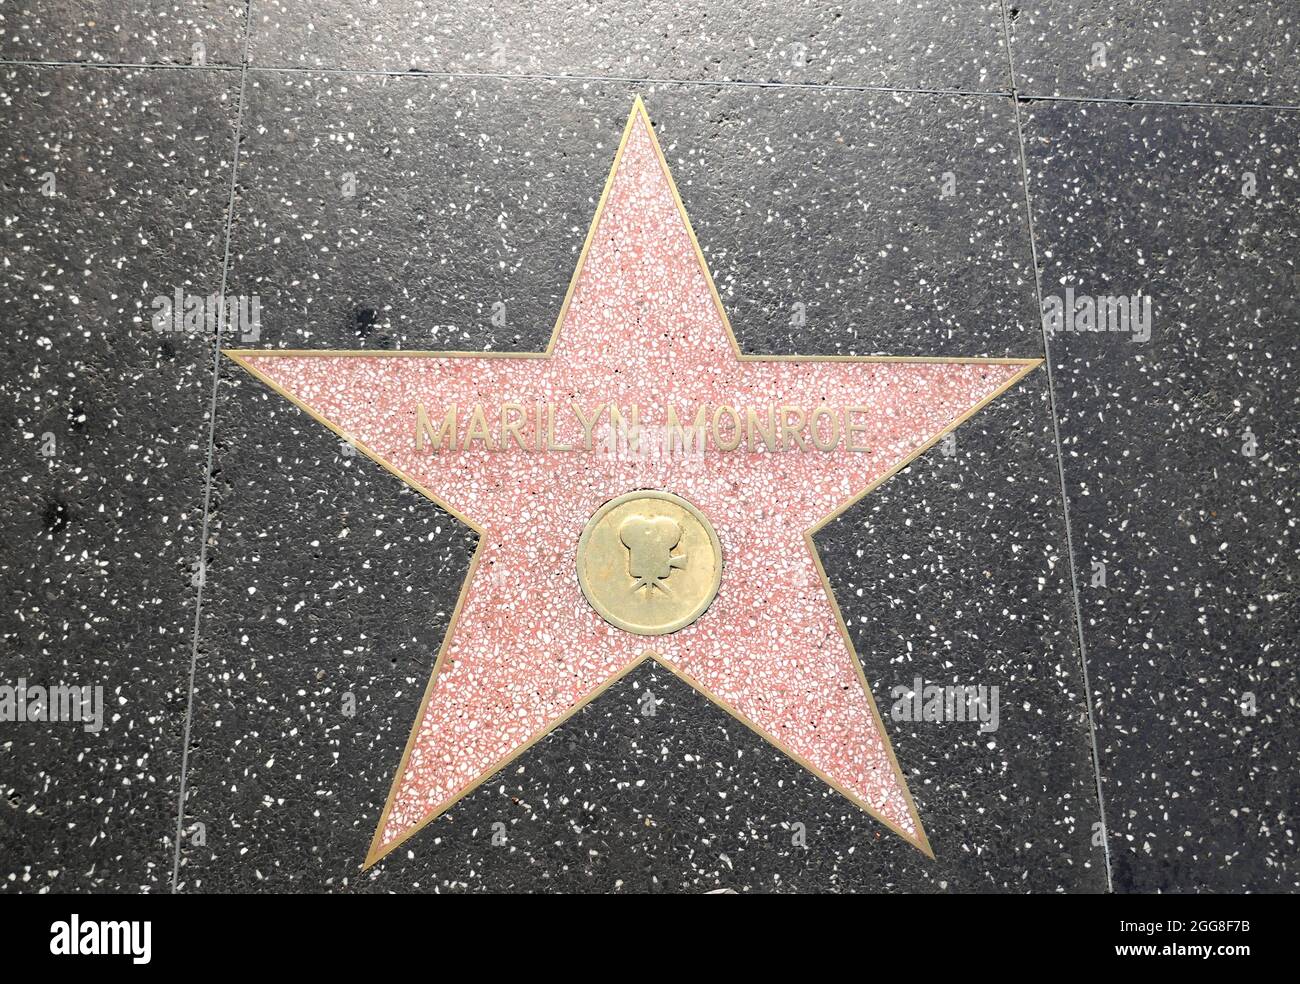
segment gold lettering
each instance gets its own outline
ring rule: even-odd
[[[838,414],[824,406],[818,406],[812,412],[809,419],[809,429],[813,443],[818,450],[824,452],[832,450],[838,444],[840,424]],[[820,436],[818,420],[821,414],[830,421],[830,435],[824,443]]]
[[[584,434],[584,449],[589,451],[593,449],[592,433],[594,425],[605,408],[605,404],[600,404],[592,413],[591,417],[587,418],[576,403],[571,403],[570,406],[583,428]]]
[[[782,406],[780,414],[780,438],[779,443],[783,450],[788,447],[787,442],[787,437],[793,437],[795,444],[800,451],[806,451],[807,447],[805,439],[801,433],[806,423],[806,412],[800,408],[788,406]],[[792,414],[796,423],[790,424],[790,418]]]
[[[736,450],[744,436],[742,426],[740,414],[732,407],[725,405],[721,405],[715,408],[712,419],[712,429],[713,443],[718,450],[727,452]],[[722,433],[721,419],[724,414],[729,415],[731,419],[731,437],[727,440],[723,440]]]
[[[512,436],[520,450],[529,450],[521,433],[527,421],[527,412],[522,405],[515,403],[504,403],[501,407],[500,416],[501,438],[501,451],[507,450]],[[513,421],[508,418],[512,411],[518,415],[518,419]]]
[[[844,413],[846,436],[846,449],[851,452],[870,451],[868,447],[855,444],[855,436],[866,432],[867,428],[866,423],[855,423],[852,415],[856,413],[870,413],[869,408],[862,406],[852,406],[844,408]]]
[[[477,440],[482,442],[485,450],[496,451],[497,447],[488,427],[486,417],[481,404],[474,404],[462,446],[462,450],[471,450],[470,446],[473,441]]]
[[[777,433],[773,407],[769,406],[766,408],[767,422],[766,429],[760,425],[757,414],[754,408],[747,408],[747,446],[750,451],[755,450],[754,434],[756,430],[762,439],[768,451],[777,451]]]
[[[475,403],[463,412],[455,405],[446,408],[441,418],[431,416],[425,403],[416,403],[414,445],[418,451],[430,448],[435,452],[480,449],[490,451],[595,451],[599,441],[606,452],[640,454],[645,445],[639,405],[597,404],[587,409],[575,402],[525,404],[503,401],[491,421],[483,403]],[[743,446],[751,452],[789,450],[871,452],[862,441],[871,428],[868,406],[833,407],[822,403],[809,410],[800,406],[773,404],[762,407],[699,404],[684,423],[678,404],[665,403],[666,423],[650,451],[660,453],[701,452],[709,448],[721,452],[735,452]],[[558,419],[567,409],[581,429],[582,440],[566,443],[559,438],[558,430],[572,426]]]
[[[640,426],[639,419],[639,405],[630,406],[630,418],[624,416],[617,404],[610,404],[610,424],[615,448],[625,442],[628,453],[635,455],[639,452]]]
[[[417,450],[423,450],[427,443],[431,443],[434,450],[441,450],[445,441],[449,450],[454,450],[456,441],[456,428],[457,408],[453,406],[449,408],[436,431],[432,428],[426,407],[422,404],[416,404],[416,421],[415,444]]]
[[[684,451],[702,450],[707,416],[707,406],[701,405],[697,410],[694,422],[689,429],[692,433],[692,437],[688,437],[678,418],[675,407],[670,404],[667,409],[667,425],[663,449],[670,454],[674,452],[679,438]]]
[[[547,449],[551,451],[570,451],[574,450],[571,446],[557,443],[556,438],[556,412],[554,404],[546,403],[547,417]]]

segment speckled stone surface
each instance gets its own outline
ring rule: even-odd
[[[115,64],[238,65],[242,60],[246,18],[245,3],[234,0],[177,0],[164,4],[140,0],[12,0],[0,7],[0,58],[29,61],[60,61]]]
[[[383,0],[139,4],[133,0],[17,0],[0,7],[0,213],[9,329],[0,374],[5,476],[0,518],[0,683],[103,685],[105,726],[0,722],[0,891],[671,892],[1276,892],[1296,890],[1295,510],[1297,309],[1297,14],[1293,3],[894,2],[863,4],[502,4],[457,10]],[[217,367],[209,331],[160,333],[149,324],[153,297],[181,289],[258,296],[261,326],[238,347],[540,350],[552,328],[633,96],[645,99],[744,352],[1042,357],[1038,293],[1152,298],[1152,333],[1052,333],[1052,384],[1040,368],[817,535],[816,542],[935,855],[932,861],[656,663],[644,663],[371,869],[361,866],[477,541],[473,533],[226,359]],[[908,718],[915,683],[999,687],[999,726]],[[182,779],[187,791],[179,855],[175,838]]]
[[[214,563],[211,594],[237,609],[221,612],[216,601],[204,623],[213,626],[212,651],[216,667],[213,698],[196,706],[191,811],[195,817],[231,815],[233,802],[256,811],[248,826],[232,832],[233,843],[217,848],[210,839],[203,848],[185,847],[181,879],[189,888],[216,890],[257,884],[260,879],[271,878],[303,888],[322,888],[358,884],[355,860],[340,862],[343,839],[366,842],[364,815],[335,800],[340,793],[329,784],[313,788],[311,797],[300,784],[320,775],[319,765],[301,769],[303,760],[315,761],[321,754],[342,759],[339,769],[367,788],[373,817],[387,793],[384,775],[393,768],[395,750],[404,742],[405,722],[412,718],[431,667],[427,637],[396,642],[384,637],[383,626],[392,620],[381,607],[368,615],[375,627],[352,630],[373,641],[327,661],[305,676],[299,662],[284,655],[303,649],[303,641],[289,642],[304,631],[302,612],[321,613],[325,607],[377,604],[363,600],[381,595],[402,609],[418,601],[410,596],[429,593],[401,587],[406,577],[418,577],[421,560],[401,561],[401,554],[426,550],[440,571],[452,572],[456,588],[471,550],[467,532],[426,503],[411,499],[403,512],[412,517],[423,516],[421,531],[440,526],[433,544],[423,547],[414,531],[389,536],[390,522],[367,522],[368,535],[382,538],[393,558],[364,576],[384,578],[384,584],[359,582],[354,564],[344,583],[356,586],[339,595],[337,583],[346,570],[309,578],[309,589],[299,567],[286,583],[282,557],[293,533],[277,522],[265,549],[247,541],[253,529],[269,520],[272,503],[280,501],[286,483],[302,480],[296,476],[325,468],[343,468],[366,484],[356,489],[359,500],[345,504],[334,497],[309,500],[316,509],[327,503],[349,518],[330,523],[322,517],[312,522],[303,542],[318,544],[337,537],[355,524],[350,517],[370,511],[364,501],[376,484],[388,486],[387,497],[400,485],[391,475],[360,459],[345,460],[337,440],[276,397],[240,381],[237,387],[237,415],[220,415],[233,426],[228,440],[219,424],[218,444],[222,493],[214,502],[214,526],[218,543],[239,545],[216,550],[231,561]],[[940,890],[964,881],[972,888],[981,878],[987,886],[1015,890],[1032,877],[1034,886],[1048,890],[1078,890],[1105,884],[1100,851],[1091,843],[1095,816],[1095,779],[1091,772],[1083,698],[1071,667],[1077,667],[1077,654],[1070,647],[1070,625],[1060,623],[1062,602],[1068,602],[1068,573],[1064,565],[1064,529],[1052,510],[1051,483],[1055,472],[1050,450],[1050,418],[1043,379],[999,415],[996,431],[983,424],[959,435],[959,455],[930,452],[946,499],[945,515],[958,525],[950,534],[985,539],[1010,559],[1024,550],[1028,567],[1010,575],[1010,582],[989,578],[984,564],[978,577],[957,576],[964,584],[961,601],[947,617],[955,621],[978,609],[997,619],[1012,595],[1035,614],[1013,617],[1003,639],[990,640],[980,662],[956,665],[899,647],[919,616],[903,595],[876,616],[890,626],[884,642],[858,640],[874,670],[886,677],[877,687],[876,700],[890,707],[895,686],[910,686],[918,673],[945,683],[997,685],[1005,694],[1018,691],[1016,712],[1034,714],[1009,729],[1017,737],[1004,749],[997,734],[981,734],[976,726],[955,722],[941,725],[898,723],[916,749],[916,767],[924,770],[927,757],[937,760],[954,758],[1000,777],[1014,771],[1026,792],[1013,801],[989,791],[989,810],[997,819],[964,832],[962,821],[941,804],[935,812],[948,846],[943,874],[906,864],[915,885]],[[361,884],[381,884],[392,889],[443,884],[454,887],[460,880],[445,866],[439,846],[445,840],[464,841],[469,851],[476,839],[489,838],[496,818],[486,818],[474,804],[484,801],[499,809],[498,779],[489,781],[364,876]],[[538,759],[551,762],[558,742],[568,741],[578,754],[597,755],[595,749],[624,747],[628,737],[595,733],[595,723],[584,727],[582,739],[567,738],[582,722],[598,720],[626,685],[621,683],[508,768],[503,775],[524,775],[520,801],[557,796],[566,784],[556,765],[529,765]],[[1015,505],[1000,512],[1001,535],[989,533],[985,514],[964,512],[961,476],[978,453],[987,465],[990,457],[1018,467],[1030,466],[1030,476],[1006,483],[1016,497]],[[293,680],[306,680],[307,690],[296,699],[316,713],[315,730],[332,736],[324,743],[295,730],[259,731],[255,741],[236,725],[233,739],[227,736],[231,716],[241,721],[262,692],[272,704],[293,699]],[[312,427],[311,450],[288,461],[262,424],[250,435],[248,425],[241,426],[242,408],[251,405],[262,420],[274,420],[293,431],[292,448],[307,440]],[[612,874],[602,865],[581,864],[565,877],[564,887],[612,891],[619,881],[636,885],[634,874]],[[288,850],[301,857],[291,845],[303,823],[308,823],[339,849],[313,849],[308,873],[299,870],[303,862],[287,863],[281,852]],[[861,533],[847,537],[854,546],[844,547],[845,531],[855,527],[847,516],[824,534],[838,557],[861,552],[868,536]],[[975,880],[973,871],[958,875],[957,861],[978,841],[981,856],[1012,829],[1017,833],[1001,842],[995,859],[984,866]],[[506,836],[531,844],[526,853],[537,856],[558,834],[545,822],[542,829],[528,828]],[[342,684],[325,683],[338,675],[345,677],[352,692],[368,698],[356,719],[341,714]],[[786,870],[746,877],[742,887],[773,889],[799,874],[793,866]],[[508,866],[520,856],[503,851],[496,855],[508,865],[488,883],[468,881],[469,887],[503,887],[521,875]],[[685,706],[730,734],[737,729],[701,700],[685,696]],[[1029,795],[1047,796],[1036,805],[1033,819],[1012,820],[1004,811],[1008,801],[1023,804]],[[488,329],[447,335],[443,345],[492,345]],[[737,777],[734,796],[749,799],[774,784]],[[680,802],[679,810],[690,811],[694,804],[671,788],[644,792],[659,801]],[[281,283],[292,274],[282,266],[302,267],[292,254],[258,282]],[[255,203],[265,200],[251,169],[242,172],[250,185],[259,187],[252,203],[240,205],[254,220],[265,211]],[[455,598],[448,591],[439,596],[435,628],[444,628]],[[859,852],[848,839],[828,865],[850,864]],[[399,661],[401,675],[363,651],[377,647]],[[823,814],[843,815],[842,807],[825,803],[806,825],[826,822]],[[610,156],[617,141],[618,123],[609,119],[603,143]],[[902,875],[889,872],[873,876],[875,887],[886,888]],[[606,841],[623,837],[623,832],[598,827],[590,835]],[[940,804],[965,795],[950,784],[937,796]],[[563,766],[563,774],[585,774],[594,766],[572,762]],[[299,130],[294,142],[313,147],[325,141]],[[366,339],[349,338],[347,325],[332,344],[364,344]],[[391,85],[442,87],[434,80],[401,80]],[[224,486],[231,468],[241,475],[237,492]],[[544,346],[545,333],[534,330],[529,340],[534,349]],[[997,680],[987,673],[990,652],[997,653]],[[405,870],[412,864],[418,872],[392,880],[391,869]],[[274,598],[274,604],[254,602],[257,614],[252,618],[247,599]],[[264,317],[265,339],[274,340],[274,320]],[[246,260],[241,250],[234,260],[232,283]],[[247,155],[254,160],[271,152],[251,144]],[[306,647],[313,650],[327,640],[313,632]],[[952,778],[926,775],[925,784],[952,783]],[[1004,294],[1019,301],[1021,287],[1008,284]],[[642,667],[629,680],[636,681],[644,675],[665,672]],[[365,738],[354,734],[363,714],[367,722]],[[787,844],[794,833],[763,834]],[[324,606],[318,585],[333,584]],[[613,785],[618,779],[597,774],[592,781]],[[256,674],[250,676],[234,670],[251,662]],[[947,631],[955,638],[962,636],[960,627],[947,622]],[[384,756],[384,742],[371,737],[380,732],[387,734],[388,755]],[[437,201],[441,195],[426,184],[423,194]],[[858,517],[873,507],[863,503],[849,517]],[[435,297],[439,294],[436,281],[422,288]],[[291,179],[281,177],[273,189],[293,185]],[[690,887],[700,875],[695,873],[677,887]],[[708,830],[701,832],[705,849],[714,836]],[[860,818],[848,822],[854,830],[865,831]],[[1049,647],[1047,653],[1025,651],[1035,645]],[[902,514],[897,522],[905,528],[913,517]],[[631,782],[634,799],[645,783]],[[810,795],[814,789],[801,780],[796,784]],[[754,806],[761,811],[776,809],[770,802]],[[419,845],[428,842],[434,845],[430,857]],[[541,325],[553,321],[553,316],[532,319]],[[306,173],[318,172],[307,156]],[[345,534],[355,550],[354,533]],[[398,120],[394,130],[409,129]],[[926,538],[939,535],[931,526]],[[1044,725],[1051,739],[1042,741]],[[259,863],[244,861],[245,852]],[[347,606],[334,617],[344,619]],[[633,753],[620,750],[619,760]],[[539,783],[547,792],[534,794]],[[762,761],[774,761],[765,750]],[[311,483],[324,488],[324,478]],[[576,791],[567,798],[577,800],[581,794]],[[776,775],[789,774],[782,765]],[[792,255],[789,246],[779,257]],[[280,234],[281,242],[295,237]],[[667,806],[644,810],[650,814]],[[299,811],[309,809],[310,819]]]
[[[1046,294],[1074,285],[1082,295],[1143,293],[1153,297],[1151,339],[1143,345],[1116,334],[1061,332],[1051,342],[1072,523],[1116,888],[1127,891],[1296,891],[1295,740],[1299,691],[1293,652],[1298,632],[1295,508],[1298,398],[1297,258],[1300,254],[1300,179],[1295,162],[1300,116],[1265,111],[1063,105],[1036,107],[1024,122]],[[1244,194],[1247,171],[1255,174],[1254,196]],[[1094,563],[1104,564],[1105,585],[1095,583]]]
[[[3,271],[8,317],[0,382],[4,468],[0,501],[0,684],[102,686],[104,703],[103,730],[88,734],[78,722],[0,723],[0,890],[165,890],[169,885],[195,604],[213,358],[212,337],[154,332],[151,300],[178,287],[217,291],[233,149],[234,96],[228,75],[193,73],[0,67],[0,105],[8,122],[3,135]],[[41,195],[46,173],[54,174],[53,196]],[[53,454],[41,454],[50,434]]]
[[[646,113],[639,101],[631,111],[601,206],[545,358],[280,354],[253,349],[229,355],[482,534],[484,543],[370,852],[372,860],[386,854],[649,653],[789,753],[922,850],[929,850],[877,712],[871,707],[805,535],[1040,364],[1011,362],[744,361],[740,357]],[[573,573],[589,518],[608,500],[649,488],[680,496],[713,525],[720,582],[710,606],[670,631],[639,635],[596,615]],[[654,536],[615,544],[635,547],[632,572],[613,564],[608,591],[650,613],[681,589],[670,560],[689,571],[702,565],[698,544],[670,557],[685,534],[669,515],[653,521],[631,515]],[[614,427],[615,411],[635,415],[638,445],[669,426],[669,412],[700,420],[704,454],[631,454],[609,447],[597,432]],[[449,437],[422,448],[417,409],[449,423]],[[658,545],[664,569],[634,556]],[[774,429],[766,442],[754,426],[765,415]]]
[[[634,94],[645,97],[740,343],[749,352],[1035,357],[1041,350],[1013,108],[997,98],[662,85],[643,88],[593,83],[256,73],[250,74],[240,200],[233,237],[231,283],[264,298],[263,343],[279,347],[538,350],[549,337]],[[493,324],[496,303],[504,304],[505,325]]]
[[[256,65],[524,75],[557,75],[607,78],[852,84],[993,91],[1007,90],[1008,68],[999,4],[982,0],[885,0],[869,4],[842,4],[811,0],[752,0],[741,9],[723,8],[698,0],[646,4],[556,0],[450,7],[385,0],[366,4],[329,0],[306,5],[287,0],[253,0],[250,60]]]
[[[1291,0],[1165,0],[1136,4],[1097,3],[1093,0],[1030,0],[1007,4],[1017,86],[1023,95],[1222,102],[1300,106],[1300,8]]]
[[[1002,723],[991,736],[961,722],[888,724],[936,852],[932,862],[662,668],[644,664],[369,872],[358,871],[407,733],[473,548],[472,537],[370,460],[340,455],[336,437],[236,369],[229,380],[231,437],[219,440],[222,493],[195,728],[191,812],[208,824],[205,848],[185,847],[182,871],[185,890],[628,891],[1096,891],[1106,887],[1102,851],[1091,843],[1096,801],[1071,615],[1044,379],[1033,376],[962,428],[952,457],[936,448],[818,535],[818,545],[883,713],[894,689],[915,679],[1001,686]],[[300,536],[311,546],[311,568],[275,560]],[[293,458],[278,461],[270,430],[286,432]],[[358,565],[353,553],[362,535],[379,562]],[[989,496],[1011,467],[1018,477],[997,497]],[[347,692],[356,695],[356,718],[341,713]],[[393,621],[412,626],[412,634],[387,631]],[[305,489],[301,473],[320,476]],[[805,847],[793,843],[803,823]]]
[[[187,824],[203,823],[203,846],[185,839],[180,880],[187,889],[256,889],[261,885],[318,889],[347,886],[355,879],[452,610],[476,542],[474,534],[234,365],[223,359],[210,536],[208,598],[204,611],[195,705]]]

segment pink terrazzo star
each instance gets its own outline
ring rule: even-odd
[[[928,855],[929,843],[821,568],[810,534],[1033,368],[1037,360],[926,360],[765,358],[740,354],[643,107],[637,100],[550,346],[544,354],[230,352],[241,365],[478,531],[481,539],[365,863],[377,861],[645,659],[654,658]],[[528,450],[512,445],[439,452],[415,447],[413,421],[417,403],[439,417],[450,407],[555,404],[641,406],[643,426],[664,423],[654,415],[668,401],[689,421],[698,406],[866,406],[860,452],[741,452],[639,457],[588,451],[538,451],[533,423],[524,432]],[[579,588],[574,561],[583,526],[605,501],[638,488],[670,491],[692,502],[715,527],[726,564],[717,597],[698,621],[670,635],[638,636],[613,627],[592,610]],[[558,417],[556,442],[581,446],[584,434],[574,415]]]

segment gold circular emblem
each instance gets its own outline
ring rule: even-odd
[[[699,619],[717,595],[722,571],[721,545],[711,524],[695,506],[675,494],[643,489],[622,495],[602,504],[585,526],[577,550],[577,573],[583,593],[596,612],[614,626],[642,636],[673,633]]]

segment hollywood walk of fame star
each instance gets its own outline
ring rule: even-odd
[[[928,855],[930,846],[813,544],[813,533],[1031,370],[1040,360],[764,356],[741,354],[644,108],[636,100],[549,345],[543,353],[235,351],[235,361],[478,532],[480,540],[365,861],[379,860],[646,659],[653,658]],[[716,533],[723,572],[701,615],[665,634],[631,632],[595,610],[576,574],[578,543],[602,506],[638,490],[657,490],[695,510]],[[667,401],[692,420],[698,407],[861,407],[854,437],[862,451],[742,448],[739,452],[648,456],[599,453],[581,415],[639,405],[648,422]],[[640,516],[634,509],[618,536],[642,538],[641,598],[669,599],[681,565],[670,560],[692,522],[684,510],[668,516]],[[444,422],[449,408],[503,407],[571,407],[581,411],[560,416],[523,413],[515,442],[461,427],[436,446],[425,413]],[[650,591],[647,578],[670,590]]]

